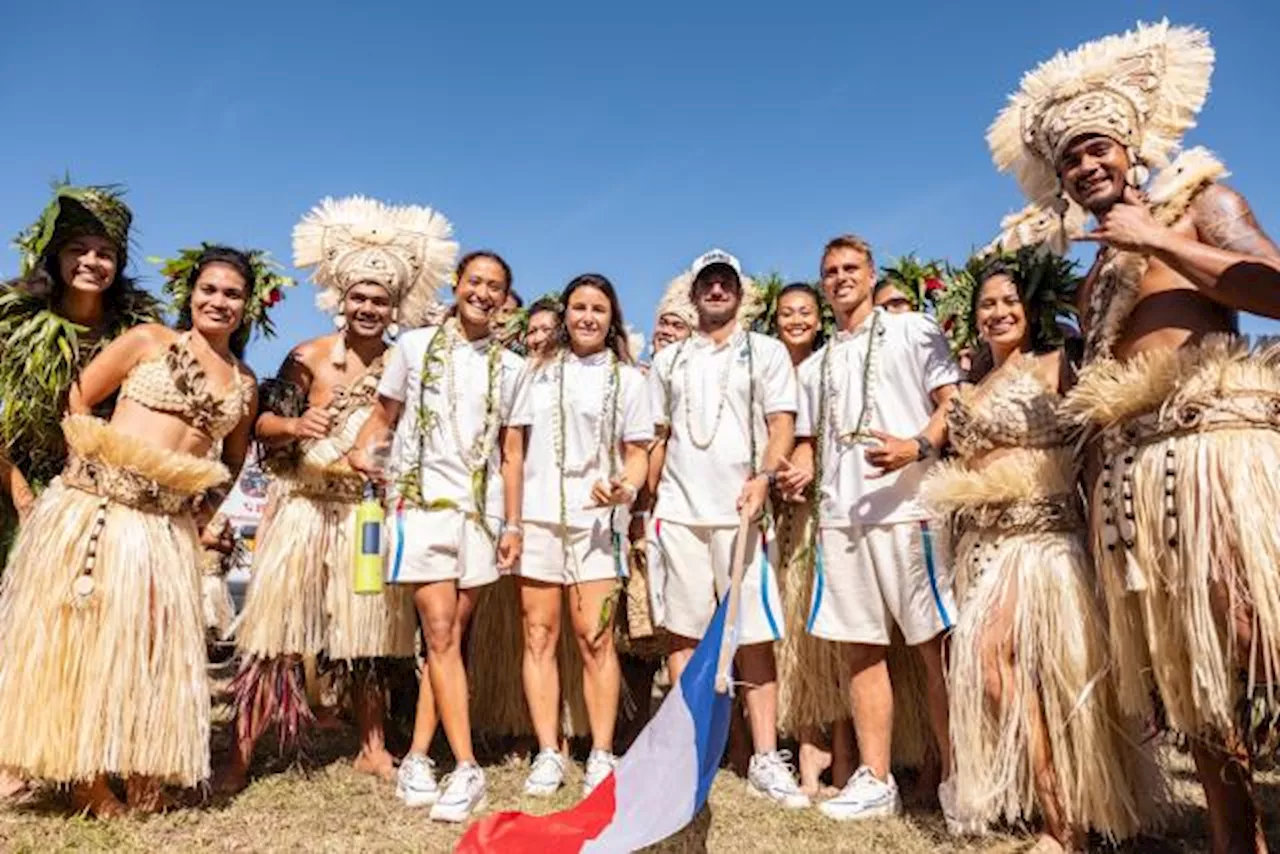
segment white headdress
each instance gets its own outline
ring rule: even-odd
[[[1135,171],[1131,184],[1145,184],[1147,167],[1165,167],[1187,130],[1195,126],[1195,118],[1207,96],[1215,56],[1206,31],[1187,27],[1173,27],[1166,20],[1154,25],[1138,24],[1135,30],[1085,44],[1068,53],[1061,52],[1023,77],[1020,88],[989,129],[987,139],[998,170],[1012,170],[1029,200],[1062,210],[1062,193],[1057,174],[1057,163],[1069,144],[1084,134],[1102,134],[1126,146]]]
[[[326,312],[339,310],[347,290],[360,283],[373,283],[386,288],[397,308],[397,322],[411,328],[424,323],[438,305],[436,291],[447,282],[457,258],[458,244],[452,238],[452,225],[442,214],[423,206],[392,206],[367,197],[354,196],[338,200],[327,198],[303,217],[293,230],[294,265],[300,268],[312,267],[312,280],[320,290],[315,304]]]
[[[697,327],[697,314],[691,298],[692,274],[687,271],[679,275],[668,284],[666,291],[657,308],[655,316],[655,321],[668,314],[676,315],[692,329]]]
[[[998,252],[1013,252],[1027,245],[1046,244],[1057,254],[1065,255],[1069,249],[1071,239],[1081,235],[1086,215],[1080,207],[1073,203],[1068,205],[1064,214],[1036,204],[1030,204],[1018,212],[1005,216],[1000,222],[1000,232],[994,240],[983,249],[982,256]]]

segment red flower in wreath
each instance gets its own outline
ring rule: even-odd
[[[924,286],[926,293],[943,290],[945,286],[941,279],[934,277],[927,277],[924,282]]]
[[[279,288],[273,288],[268,294],[265,302],[268,307],[272,307],[278,304],[284,297]]]
[[[944,333],[950,333],[955,325],[955,317],[948,317],[943,322],[941,327]]]

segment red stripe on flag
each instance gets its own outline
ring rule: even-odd
[[[534,816],[515,811],[502,812],[485,818],[473,824],[455,847],[455,854],[541,854],[579,851],[586,842],[598,836],[613,820],[616,811],[615,774],[610,774],[588,797],[570,809],[542,816]]]

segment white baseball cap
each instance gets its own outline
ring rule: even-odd
[[[701,273],[710,267],[722,265],[732,269],[741,282],[742,270],[740,263],[736,257],[722,249],[712,249],[695,260],[690,269],[691,279],[696,280]]]

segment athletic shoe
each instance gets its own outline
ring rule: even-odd
[[[420,807],[434,804],[439,796],[439,788],[435,778],[433,761],[425,755],[410,753],[405,756],[397,772],[397,782],[396,795],[409,807]]]
[[[768,798],[787,809],[802,809],[811,806],[810,798],[800,790],[795,780],[793,770],[789,762],[790,754],[784,751],[776,751],[766,754],[755,754],[750,758],[747,783],[748,792],[758,797]]]
[[[453,773],[444,777],[445,788],[430,811],[430,818],[435,821],[458,823],[465,822],[474,811],[484,809],[486,805],[486,785],[484,772],[478,765],[469,762],[458,765]]]
[[[583,798],[587,796],[615,770],[618,764],[618,759],[611,752],[599,749],[593,749],[589,755],[586,763],[583,784]]]
[[[896,782],[891,773],[886,781],[880,781],[868,767],[862,765],[839,794],[820,804],[819,808],[823,814],[838,821],[859,820],[896,816],[901,813],[901,800]]]
[[[565,759],[555,747],[544,748],[534,757],[531,770],[524,784],[524,793],[529,796],[546,797],[555,794],[563,784],[565,769]]]

